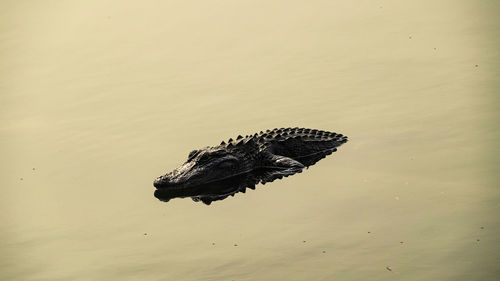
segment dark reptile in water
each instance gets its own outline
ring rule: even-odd
[[[221,200],[240,192],[245,192],[246,188],[255,189],[255,184],[269,182],[298,173],[335,151],[337,147],[348,141],[347,137],[336,133],[314,129],[298,128],[276,128],[244,137],[238,136],[235,140],[231,139],[227,142],[222,142],[219,146],[208,147],[190,152],[187,160],[183,165],[171,172],[157,178],[153,183],[156,188],[155,197],[163,201],[179,197],[190,197],[195,201],[200,201],[209,205],[212,201]]]

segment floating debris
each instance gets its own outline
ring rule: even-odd
[[[22,181],[23,179],[21,176],[20,180]]]
[[[483,225],[482,227],[481,225],[480,229],[484,229]]]
[[[388,266],[386,268],[387,270],[392,272],[392,268]]]
[[[400,244],[403,244],[405,242],[401,241],[400,240]]]
[[[239,245],[238,244],[234,244],[235,247]]]
[[[477,239],[477,242],[481,241],[479,240],[481,239]]]
[[[304,243],[306,243],[306,240],[301,241]]]
[[[144,233],[144,235],[147,235],[147,233]]]
[[[322,251],[322,253],[326,253],[326,251]]]

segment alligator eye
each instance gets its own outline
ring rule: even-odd
[[[200,162],[204,162],[209,159],[209,155],[205,154],[203,154],[199,159]]]
[[[235,163],[232,161],[223,161],[225,162],[221,162],[218,166],[220,168],[231,168],[235,166]]]

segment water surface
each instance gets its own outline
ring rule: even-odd
[[[498,144],[499,37],[498,4],[494,1],[197,1],[3,1],[0,5],[0,182],[2,195],[0,199],[0,280],[497,280],[499,274],[500,226],[497,219],[500,211]],[[288,127],[311,127],[345,134],[351,140],[332,155],[302,173],[207,206],[182,198],[163,203],[153,197],[152,179],[184,162],[191,150],[265,129]]]

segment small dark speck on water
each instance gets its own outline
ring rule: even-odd
[[[405,242],[401,241],[400,240],[400,244],[403,244]]]
[[[304,243],[306,243],[306,240],[301,241]]]
[[[412,39],[412,36],[409,36],[409,39]]]
[[[372,232],[369,231],[366,233],[370,234]]]
[[[147,233],[144,233],[144,235],[147,235]]]
[[[322,253],[326,253],[326,251],[322,251]]]
[[[24,178],[20,178],[21,182],[23,179]]]
[[[212,243],[212,245],[215,245],[215,243]]]
[[[392,271],[391,267],[387,266],[386,268],[387,270],[392,272]]]
[[[239,245],[238,244],[234,244],[235,247]]]
[[[480,240],[481,239],[477,239],[478,243]]]
[[[482,227],[481,225],[480,229],[484,229],[483,225]]]
[[[35,169],[36,168],[32,168],[33,172]]]
[[[478,64],[476,64],[475,67],[478,67]]]

